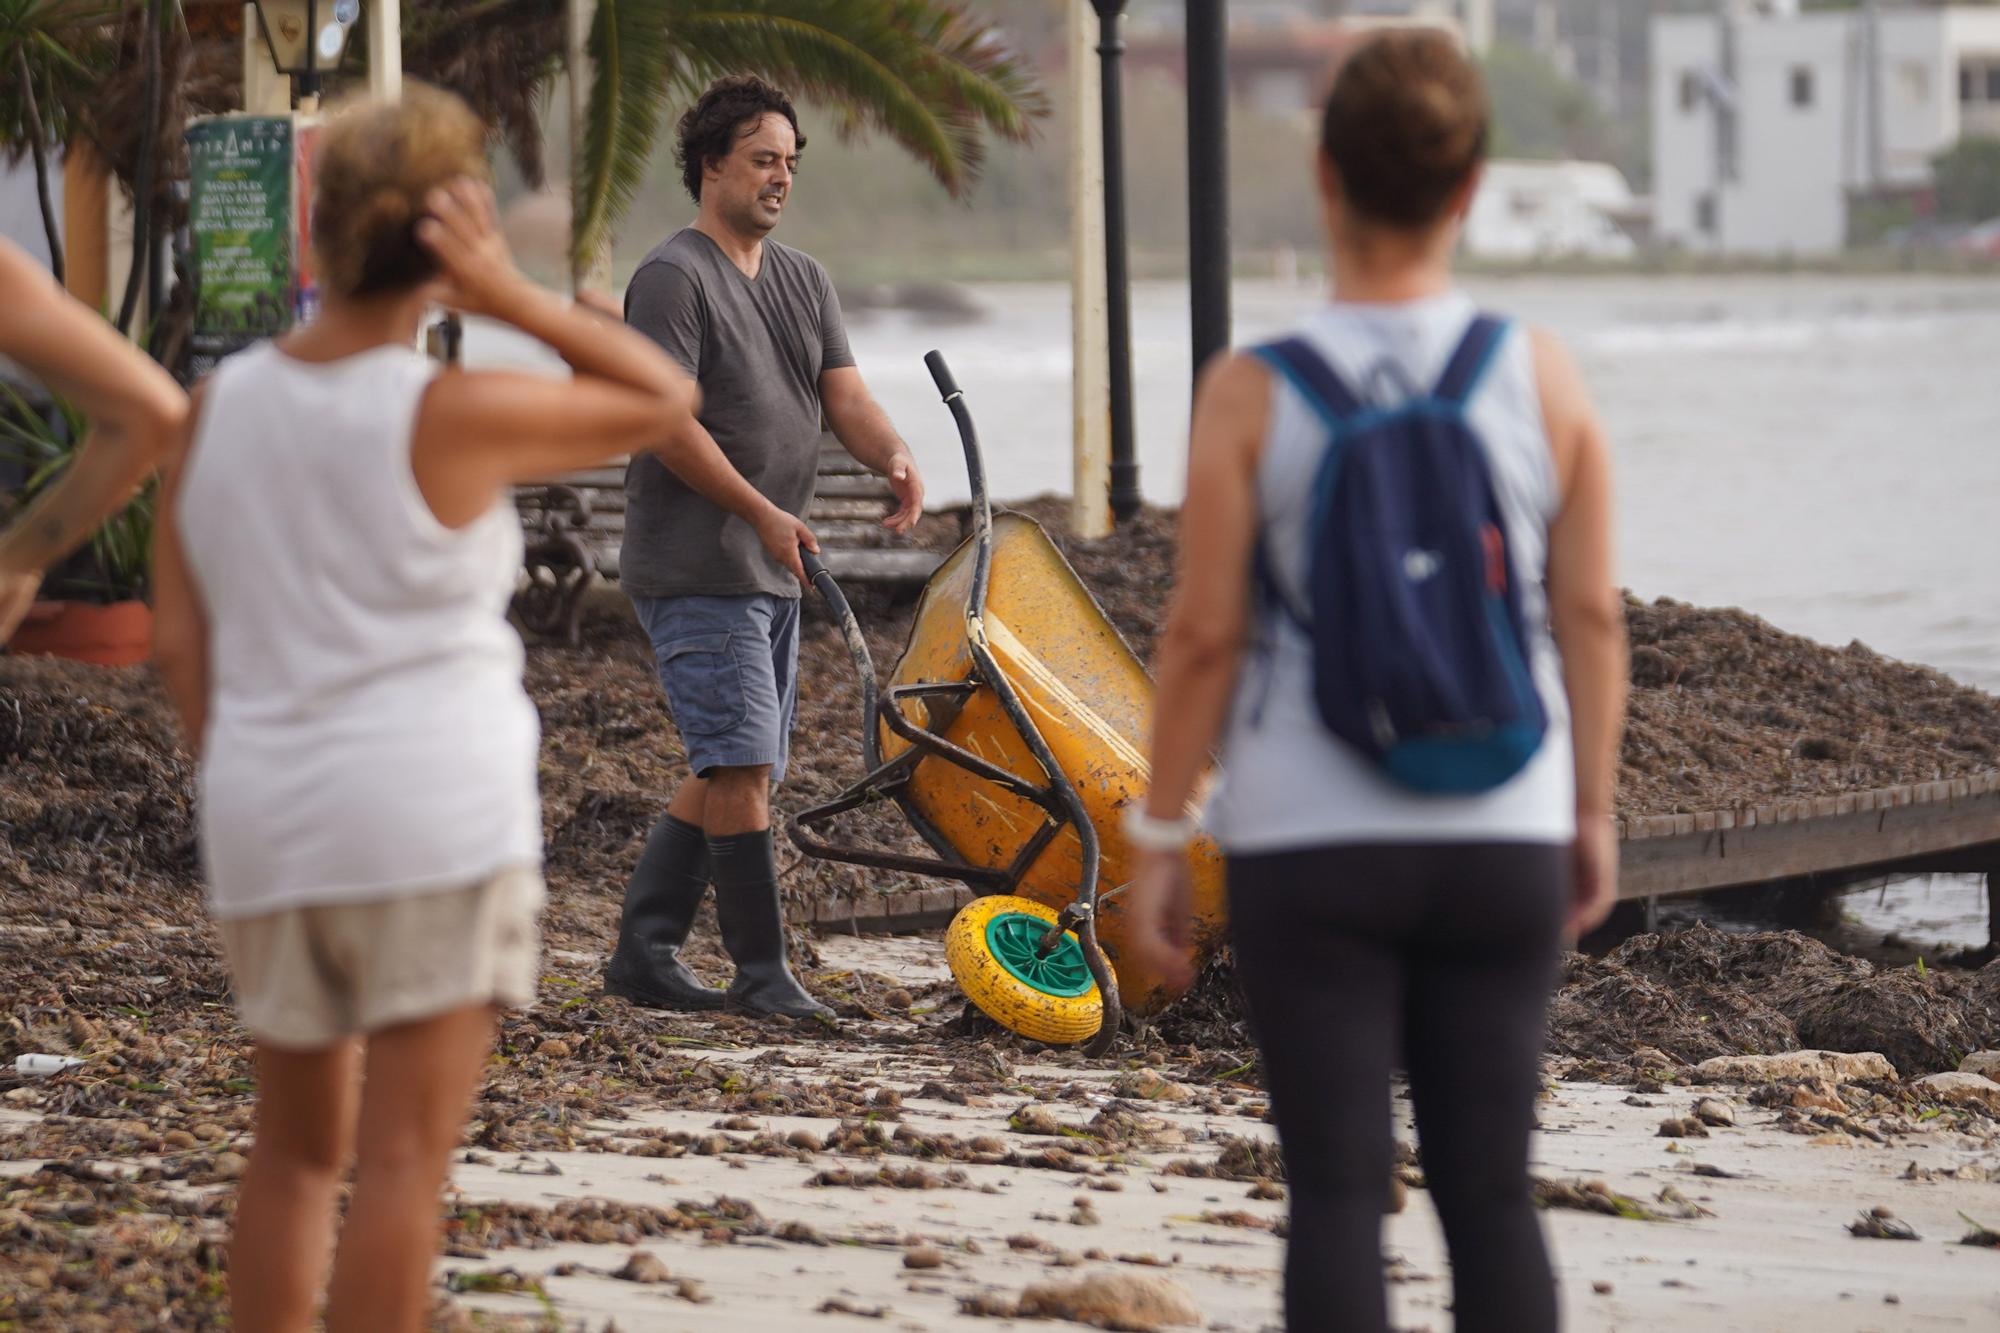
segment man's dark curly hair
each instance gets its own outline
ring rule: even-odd
[[[795,130],[797,151],[803,152],[807,141],[799,126],[792,100],[786,93],[753,74],[725,76],[714,81],[678,121],[675,157],[685,187],[695,202],[700,203],[704,166],[709,159],[728,156],[747,125],[754,126],[767,112],[782,115]]]

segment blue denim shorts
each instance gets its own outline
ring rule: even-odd
[[[714,768],[770,765],[773,784],[784,779],[789,753],[789,736],[796,716],[799,600],[764,594],[732,596],[633,597],[637,613],[650,638],[661,683],[695,775],[706,778]]]

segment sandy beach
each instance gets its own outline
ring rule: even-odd
[[[589,622],[582,645],[531,644],[527,684],[541,714],[549,902],[539,1002],[505,1021],[458,1161],[434,1327],[605,1329],[939,1327],[1064,1306],[1047,1284],[1165,1278],[1202,1328],[1277,1328],[1284,1203],[1251,1041],[1225,957],[1166,1016],[1099,1061],[1017,1040],[966,1008],[933,937],[798,937],[792,964],[840,1019],[832,1031],[646,1012],[601,995],[599,975],[640,838],[686,765],[636,629],[612,614]],[[1726,933],[1698,927],[1568,959],[1552,1013],[1550,1083],[1536,1155],[1571,1328],[1988,1328],[2000,1322],[2000,1252],[1957,1243],[1979,1223],[2000,1227],[2000,1152],[1994,1115],[1918,1082],[2000,1042],[2000,964],[1979,948],[1925,960],[1880,938],[1832,947],[1794,932]],[[0,812],[0,1324],[69,1331],[226,1327],[226,1240],[252,1127],[253,1071],[200,894],[188,764],[149,674],[0,657]],[[1634,717],[1621,763],[1620,813],[1657,813],[1982,771],[2000,754],[2000,702],[1929,670],[1784,634],[1741,612],[1632,601]],[[803,634],[799,741],[780,810],[823,800],[858,775],[853,672],[835,629],[815,614]],[[1173,557],[1173,515],[1153,509],[1106,543],[1071,539],[1049,501],[1033,504],[1140,657],[1151,657]],[[1425,1190],[1414,1186],[1386,1228],[1400,1326],[1450,1328],[1448,1273]],[[1691,1087],[1702,1060],[1820,1048],[1888,1054],[1898,1076]],[[926,883],[806,860],[788,848],[779,863],[793,908],[878,902]],[[867,593],[859,605],[878,662],[893,658],[907,630],[909,602]],[[1910,1223],[1921,1241],[1858,1240],[1846,1226],[1877,1206]],[[1734,1121],[1698,1138],[1660,1138],[1710,1094]],[[686,954],[713,981],[728,973],[705,911]],[[853,820],[845,834],[895,847],[908,833],[883,813]],[[82,1062],[49,1078],[15,1073],[22,1054]],[[926,518],[926,540],[949,544],[956,523]]]
[[[699,1109],[629,1108],[568,1126],[568,1150],[499,1151],[476,1122],[454,1169],[437,1326],[649,1330],[1015,1327],[1005,1315],[1030,1287],[1070,1283],[1095,1291],[1120,1276],[1170,1282],[1208,1330],[1276,1330],[1285,1205],[1255,1085],[1210,1077],[1155,1050],[1100,1062],[950,1034],[941,1014],[844,1024],[841,1036],[749,1045],[736,1022],[675,1022],[679,1049],[654,1076],[713,1089]],[[1671,1085],[1649,1079],[1643,1058],[1619,1081],[1572,1081],[1578,1062],[1553,1059],[1534,1150],[1567,1321],[1571,1329],[1903,1330],[1992,1328],[2000,1318],[2000,1250],[1960,1244],[1973,1219],[2000,1225],[2000,1122],[1978,1110],[1924,1107],[1910,1086],[1698,1084],[1685,1066]],[[174,1166],[175,1153],[70,1154],[57,1170],[15,1150],[48,1124],[43,1089],[27,1083],[5,1095],[1,1227],[17,1245],[56,1225],[23,1189],[95,1176],[140,1180]],[[1426,1190],[1385,1185],[1385,1238],[1399,1328],[1451,1328],[1449,1273]],[[923,936],[826,940],[824,962],[929,993],[945,982],[938,941]],[[159,1225],[216,1234],[221,1216],[185,1206],[228,1189],[197,1170],[159,1188],[151,1206],[179,1214],[73,1215],[72,1235]],[[759,1098],[782,1103],[786,1086],[815,1086],[850,1104],[846,1115],[729,1110]],[[1856,1238],[1847,1229],[1860,1213],[1885,1208],[1919,1235],[1914,1242]],[[1719,1124],[1699,1138],[1660,1137],[1662,1119],[1686,1117],[1699,1101]],[[249,1146],[241,1133],[200,1145],[210,1166]],[[1591,1202],[1657,1213],[1658,1221],[1583,1209]],[[38,1324],[14,1282],[3,1310]],[[102,1327],[161,1327],[138,1309]],[[1140,1317],[1100,1327],[1172,1328]],[[1398,1138],[1413,1139],[1399,1092]]]

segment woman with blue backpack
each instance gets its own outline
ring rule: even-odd
[[[1142,860],[1123,907],[1132,921],[1127,948],[1189,983],[1187,857],[1197,779],[1220,741],[1223,773],[1204,820],[1227,854],[1235,968],[1258,1037],[1292,1197],[1285,1303],[1293,1330],[1386,1330],[1379,1222],[1393,1151],[1389,1082],[1395,1066],[1407,1069],[1425,1175],[1451,1250],[1456,1328],[1532,1333],[1557,1326],[1555,1290],[1526,1170],[1547,1008],[1563,941],[1601,922],[1615,897],[1617,853],[1610,816],[1627,671],[1621,597],[1613,582],[1608,447],[1575,365],[1556,339],[1483,314],[1453,285],[1450,262],[1488,143],[1488,110],[1478,70],[1447,34],[1401,29],[1364,43],[1339,70],[1325,110],[1318,166],[1332,261],[1333,301],[1287,337],[1206,366],[1195,402],[1176,598],[1159,654],[1151,793],[1125,827]]]

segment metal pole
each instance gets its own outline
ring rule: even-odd
[[[1069,141],[1069,201],[1071,206],[1072,384],[1073,428],[1071,529],[1078,537],[1099,538],[1110,535],[1113,527],[1109,497],[1110,465],[1110,411],[1104,225],[1106,196],[1102,166],[1101,100],[1097,87],[1097,65],[1088,58],[1096,24],[1092,10],[1077,0],[1067,6],[1067,73],[1071,123]]]
[[[1186,65],[1188,93],[1189,227],[1193,369],[1198,373],[1213,355],[1228,348],[1230,340],[1230,263],[1228,221],[1227,118],[1227,30],[1225,0],[1188,0],[1186,23]]]
[[[386,101],[399,101],[402,82],[400,19],[401,0],[370,0],[367,16],[367,44],[370,97]]]
[[[291,110],[291,89],[289,77],[276,69],[262,33],[262,22],[256,5],[247,1],[244,5],[243,86],[243,109],[246,113],[262,115],[283,115]]]
[[[317,63],[318,30],[317,19],[317,0],[307,0],[306,40],[306,67],[299,84],[301,110],[317,111],[322,85]],[[309,108],[305,102],[307,98],[313,99]]]
[[[1866,0],[1863,6],[1865,41],[1864,91],[1867,138],[1867,189],[1871,202],[1884,183],[1884,143],[1881,90],[1881,18],[1878,0]]]
[[[1110,504],[1115,520],[1123,522],[1135,517],[1140,508],[1139,468],[1134,442],[1130,296],[1122,108],[1121,60],[1125,49],[1120,27],[1126,0],[1092,0],[1099,19],[1100,90],[1102,129],[1106,286],[1111,439]]]

